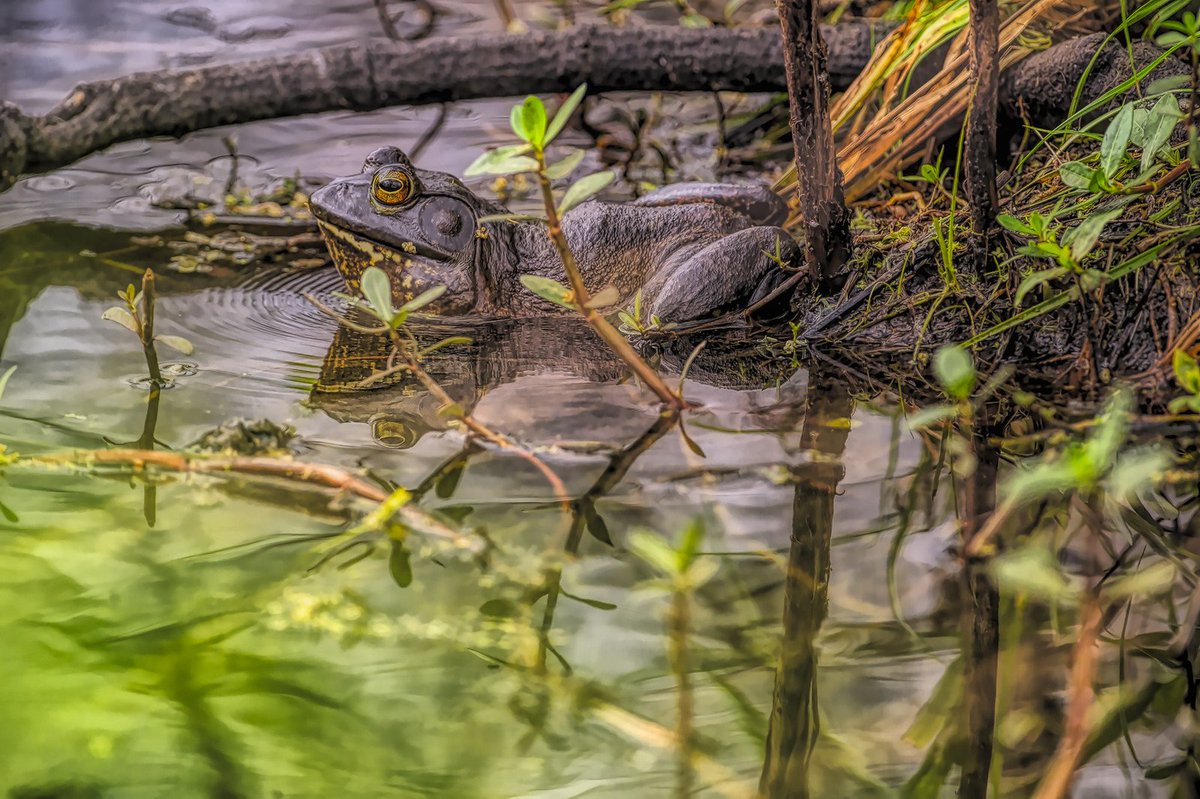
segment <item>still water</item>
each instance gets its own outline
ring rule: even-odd
[[[396,108],[371,114],[282,120],[115,148],[52,174],[28,178],[0,199],[0,368],[18,367],[0,401],[0,443],[26,457],[133,447],[180,451],[231,420],[267,420],[295,431],[287,446],[295,460],[363,475],[374,487],[408,487],[420,508],[488,543],[471,555],[414,532],[404,542],[351,529],[368,506],[349,495],[259,476],[154,474],[144,478],[118,467],[10,466],[0,479],[0,789],[13,797],[651,797],[680,795],[829,797],[954,795],[954,747],[972,746],[954,726],[963,697],[954,482],[937,441],[910,431],[894,396],[844,384],[839,369],[756,358],[754,348],[698,361],[683,389],[699,407],[673,427],[583,327],[564,320],[475,327],[471,348],[440,352],[429,368],[481,421],[527,445],[562,479],[572,502],[564,509],[544,478],[520,456],[467,443],[417,387],[402,384],[370,394],[312,393],[332,376],[325,356],[341,334],[301,293],[332,299],[339,283],[327,268],[284,263],[179,272],[170,261],[187,247],[181,213],[154,207],[159,200],[224,182],[229,166],[222,137],[237,133],[240,179],[255,191],[296,173],[316,181],[354,171],[372,146],[415,142],[436,112]],[[5,0],[0,9],[0,95],[30,110],[47,110],[78,80],[295,50],[376,34],[378,20],[371,2],[210,2],[192,7],[149,0]],[[1006,795],[1028,795],[1061,736],[1068,624],[1003,597],[1010,624],[999,684],[1009,714],[996,739]],[[1150,685],[1143,723],[1090,761],[1077,782],[1077,796],[1165,797],[1141,766],[1171,757],[1182,682],[1113,650],[1101,670],[1104,685]],[[164,356],[173,386],[149,403],[142,352],[130,333],[100,316],[146,266],[159,270],[158,330],[190,339],[195,353]],[[459,172],[506,123],[506,103],[458,105],[421,160],[424,167]],[[649,537],[672,543],[697,524],[704,530],[688,582],[665,579],[636,543]],[[493,7],[458,0],[437,16],[436,34],[496,30]],[[693,724],[692,777],[681,776],[674,742],[682,716]]]

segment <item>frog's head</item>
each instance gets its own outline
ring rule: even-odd
[[[333,260],[352,293],[358,293],[362,273],[371,265],[383,269],[391,278],[396,305],[407,302],[430,288],[446,285],[447,291],[427,310],[445,315],[466,314],[476,309],[491,283],[491,275],[482,272],[487,258],[483,240],[477,236],[479,217],[504,210],[477,198],[454,176],[414,168],[406,155],[396,147],[383,147],[370,153],[360,174],[334,181],[312,194],[310,204]]]

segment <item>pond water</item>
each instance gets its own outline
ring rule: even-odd
[[[429,368],[480,421],[527,445],[562,479],[571,501],[564,510],[547,480],[519,454],[468,444],[418,388],[404,384],[365,394],[312,392],[336,377],[326,355],[343,335],[302,293],[330,298],[340,285],[330,269],[272,265],[179,273],[167,261],[187,246],[179,213],[154,208],[151,200],[226,176],[222,129],[170,141],[124,144],[52,174],[29,178],[0,198],[0,370],[17,367],[0,400],[0,443],[25,457],[135,447],[179,451],[230,420],[268,420],[294,429],[294,459],[362,475],[378,490],[406,486],[422,510],[489,543],[472,554],[425,533],[360,535],[353,525],[370,506],[350,494],[260,475],[142,474],[117,466],[12,465],[0,477],[0,684],[0,789],[13,797],[476,797],[757,796],[953,796],[961,752],[978,744],[955,726],[964,698],[954,479],[936,440],[910,431],[895,399],[846,385],[829,366],[765,367],[752,351],[700,359],[683,386],[698,407],[673,426],[586,329],[565,319],[475,327],[471,348],[439,352]],[[375,34],[378,22],[371,2],[208,2],[180,15],[177,2],[8,0],[0,6],[0,95],[30,110],[47,109],[79,79],[294,50]],[[998,731],[995,767],[1008,795],[1028,795],[1062,735],[1070,624],[1005,593],[1000,693],[1008,715]],[[354,171],[372,146],[415,141],[436,114],[428,108],[266,122],[237,128],[241,179],[256,190],[298,171],[317,180]],[[1077,796],[1167,796],[1142,768],[1175,757],[1182,681],[1106,647],[1102,686],[1138,685],[1150,723],[1128,721],[1080,774]],[[190,339],[194,353],[163,356],[173,386],[149,402],[142,351],[128,331],[100,317],[146,266],[159,270],[158,330]],[[458,172],[506,122],[506,102],[454,107],[422,164]],[[654,567],[652,538],[675,545],[690,527],[704,531],[688,578],[673,582]],[[438,16],[436,32],[495,30],[492,6],[459,1]],[[675,743],[681,717],[694,726],[693,769],[680,771]],[[1138,615],[1133,628],[1160,629],[1164,609]],[[219,35],[171,20],[215,19]]]

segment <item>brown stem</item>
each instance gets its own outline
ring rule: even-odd
[[[147,269],[143,275],[142,286],[142,306],[143,312],[140,327],[140,337],[147,364],[149,376],[153,387],[161,387],[163,382],[158,358],[154,343],[155,304],[156,300],[155,277],[152,269]]]
[[[1032,799],[1061,799],[1067,795],[1090,731],[1088,715],[1094,696],[1094,682],[1097,668],[1098,639],[1103,617],[1101,605],[1095,592],[1089,592],[1084,604],[1078,637],[1073,652],[1069,683],[1069,696],[1064,737],[1060,741],[1046,774],[1039,785]]]
[[[677,585],[673,591],[671,608],[668,614],[669,642],[668,660],[676,678],[678,701],[676,731],[677,748],[676,779],[676,796],[683,799],[691,796],[693,791],[693,767],[692,763],[694,712],[694,701],[689,669],[688,637],[690,626],[690,606],[687,587]]]
[[[828,108],[830,89],[826,66],[827,50],[818,25],[818,9],[814,0],[775,0],[781,27],[783,51],[797,179],[798,213],[806,235],[806,254],[811,273],[826,281],[838,272],[847,259],[851,245],[848,213],[845,206],[841,173],[838,168]]]
[[[538,178],[547,220],[547,231],[558,252],[573,293],[573,302],[578,311],[606,344],[611,348],[658,397],[668,407],[677,410],[687,407],[683,399],[669,388],[659,375],[642,359],[625,337],[594,309],[588,307],[591,297],[585,286],[580,272],[561,226],[549,178],[545,174],[544,152],[534,152],[538,162]]]

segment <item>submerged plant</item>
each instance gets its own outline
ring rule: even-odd
[[[125,290],[117,292],[117,296],[124,301],[124,307],[114,306],[104,312],[101,318],[117,323],[137,336],[143,348],[151,383],[156,388],[162,388],[167,384],[162,375],[155,343],[160,343],[187,355],[191,355],[195,348],[190,341],[180,336],[159,334],[155,333],[155,274],[148,268],[143,275],[141,291],[137,291],[132,283]]]

